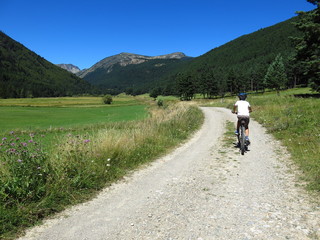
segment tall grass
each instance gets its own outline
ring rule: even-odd
[[[320,121],[320,99],[314,98],[305,99],[301,98],[295,98],[293,94],[305,93],[309,91],[308,89],[293,89],[281,92],[280,97],[274,92],[256,95],[252,94],[248,96],[248,100],[252,106],[253,111],[251,116],[265,127],[267,128],[268,132],[274,135],[287,148],[291,155],[293,160],[303,173],[303,180],[307,181],[309,188],[316,191],[320,191],[320,129],[319,125]],[[211,101],[210,106],[221,106],[231,108],[236,100],[236,97],[225,99],[222,104],[220,100]]]
[[[178,103],[164,108],[154,107],[151,111],[150,118],[138,121],[110,123],[105,128],[94,131],[89,131],[85,134],[70,133],[56,143],[56,147],[50,152],[41,151],[36,145],[28,145],[22,144],[29,139],[19,140],[14,135],[3,140],[2,144],[1,159],[7,159],[1,162],[1,171],[6,173],[1,176],[1,183],[29,181],[34,185],[15,185],[5,189],[6,184],[0,184],[0,238],[9,239],[24,228],[32,225],[46,216],[63,209],[67,206],[84,200],[90,197],[100,189],[125,175],[129,171],[136,168],[142,164],[152,160],[168,151],[184,140],[201,125],[203,118],[201,111],[196,107],[189,104]],[[18,143],[22,151],[12,155],[9,149],[13,147],[11,143]],[[13,161],[16,167],[9,167],[7,160]],[[15,170],[21,168],[26,170],[19,173]],[[22,155],[23,151],[26,151],[31,154]],[[17,196],[22,188],[24,193]],[[32,172],[38,177],[33,179]],[[35,141],[34,135],[32,139],[31,144]],[[37,153],[33,152],[35,146]],[[36,170],[41,172],[37,174]]]

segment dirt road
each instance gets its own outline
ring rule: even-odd
[[[236,117],[229,110],[217,108],[202,108],[205,114],[206,120],[200,131],[196,133],[192,139],[171,154],[134,173],[122,181],[103,191],[98,197],[91,201],[74,207],[53,219],[46,221],[44,225],[32,229],[20,240],[42,239],[61,240],[144,239],[247,239],[316,239],[320,234],[320,206],[297,185],[294,171],[288,166],[287,155],[280,150],[277,142],[270,137],[260,125],[253,121],[251,123],[251,151],[241,156],[237,150],[224,147],[221,142],[225,128],[226,120],[235,121]]]

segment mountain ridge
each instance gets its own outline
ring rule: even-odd
[[[89,68],[84,70],[77,73],[77,76],[83,78],[88,74],[100,68],[107,69],[108,74],[109,73],[113,70],[113,66],[117,64],[118,64],[123,67],[133,64],[139,64],[143,63],[147,61],[158,59],[177,59],[188,58],[184,53],[180,52],[176,52],[168,54],[161,55],[155,56],[149,56],[143,55],[124,52],[118,54],[107,57],[94,64],[94,65]]]

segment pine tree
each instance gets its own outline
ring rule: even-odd
[[[190,75],[186,75],[179,73],[176,77],[177,87],[177,91],[179,95],[181,100],[191,100],[196,92],[196,88],[195,83],[191,76]]]
[[[267,88],[276,89],[279,95],[279,92],[281,88],[286,86],[287,81],[287,77],[283,61],[281,54],[278,54],[275,59],[270,65],[264,78],[264,83]]]
[[[151,97],[155,99],[160,95],[161,95],[163,91],[161,87],[157,87],[153,89],[152,89],[149,95]]]
[[[296,42],[296,53],[295,60],[296,64],[301,68],[301,73],[299,77],[305,81],[305,82],[309,82],[312,88],[320,93],[320,2],[316,0],[309,0],[307,1],[317,6],[317,8],[312,11],[308,12],[304,12],[302,11],[298,12],[299,16],[299,20],[295,24],[296,28],[302,32],[303,36],[299,38],[295,38]]]

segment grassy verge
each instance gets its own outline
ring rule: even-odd
[[[105,124],[103,128],[98,128],[93,131],[67,134],[56,143],[56,147],[47,152],[42,147],[37,135],[32,134],[23,138],[13,135],[2,140],[1,152],[0,185],[0,239],[10,239],[27,227],[31,226],[50,214],[60,211],[69,205],[77,203],[92,197],[98,190],[122,177],[129,171],[165,153],[184,140],[201,125],[203,118],[201,111],[196,107],[180,103],[163,108],[153,108],[149,118],[138,121],[130,121]]]
[[[253,110],[252,117],[268,129],[269,133],[272,133],[277,139],[281,140],[282,144],[287,148],[296,164],[299,166],[303,173],[303,177],[309,184],[309,188],[313,190],[320,191],[320,130],[319,126],[320,118],[320,99],[315,99],[311,98],[307,99],[293,97],[293,94],[306,93],[309,89],[295,89],[282,92],[279,96],[274,92],[256,95],[252,94],[248,96],[248,100],[252,106]],[[236,96],[232,98],[226,98],[222,103],[221,100],[210,101],[209,106],[221,106],[231,108],[236,100]]]

